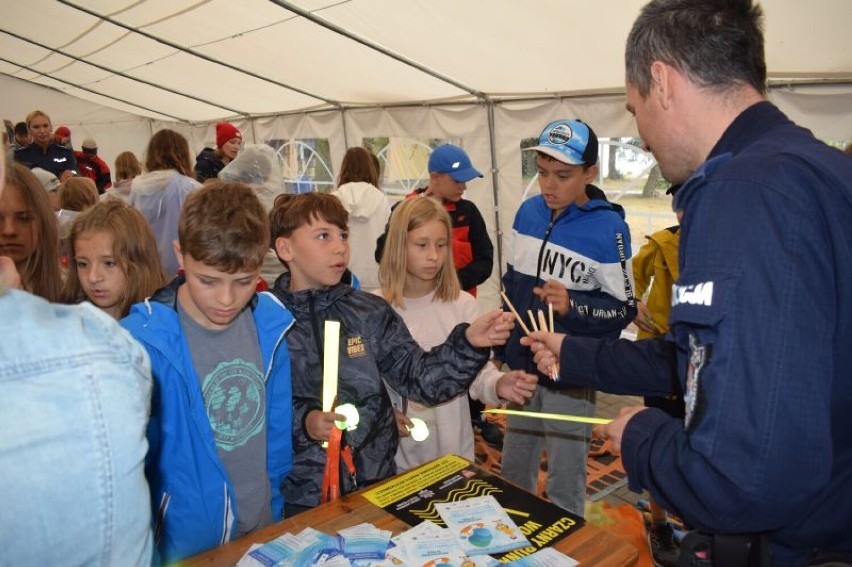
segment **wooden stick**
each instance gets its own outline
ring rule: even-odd
[[[505,293],[501,291],[501,297],[508,307],[513,314],[516,320],[526,335],[530,334],[529,330],[511,302],[508,298]]]
[[[549,301],[548,305],[549,327],[549,331],[551,332],[555,332],[554,322],[553,305]]]
[[[540,330],[536,321],[536,319],[532,311],[533,310],[527,310],[527,313],[531,324],[531,328],[536,332]]]
[[[549,332],[552,332],[552,328],[548,326],[543,310],[538,310],[537,315],[538,313],[539,325],[539,329]]]
[[[541,327],[545,329],[549,332],[554,332],[553,319],[552,303],[548,303],[550,320],[549,327],[545,319],[543,311],[539,310],[538,313],[540,320]],[[558,363],[554,363],[549,370],[549,378],[553,381],[558,381]]]

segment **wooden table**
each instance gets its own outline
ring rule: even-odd
[[[247,535],[222,546],[190,558],[181,563],[182,566],[202,566],[233,567],[248,550],[252,543],[265,543],[287,532],[295,534],[309,527],[331,534],[340,529],[367,522],[381,529],[389,530],[395,535],[412,527],[369,501],[361,494],[366,490],[374,489],[381,484],[350,494],[335,502],[325,504]],[[554,544],[556,549],[575,559],[585,566],[608,567],[634,566],[638,559],[638,553],[634,546],[612,534],[587,523]],[[388,479],[385,483],[389,483],[394,479]],[[530,493],[532,499],[538,498]]]

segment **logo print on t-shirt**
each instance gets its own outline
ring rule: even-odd
[[[262,430],[265,416],[265,409],[262,404],[264,383],[262,374],[255,365],[238,358],[230,362],[220,363],[215,370],[206,376],[201,384],[207,413],[219,449],[229,451],[242,446]]]

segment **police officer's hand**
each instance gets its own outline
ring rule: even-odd
[[[546,375],[550,376],[551,370],[558,362],[562,345],[566,335],[561,333],[552,333],[541,331],[534,331],[529,336],[520,338],[521,345],[529,346],[534,355],[534,360],[539,371]]]
[[[562,316],[566,315],[570,308],[568,291],[564,286],[556,280],[547,280],[543,286],[533,288],[533,293],[539,298],[542,303],[547,304],[552,303],[554,312]]]
[[[622,408],[618,417],[610,423],[603,426],[602,430],[605,437],[610,439],[613,450],[616,454],[621,454],[621,447],[622,437],[627,424],[634,415],[648,408],[644,406],[632,406]]]

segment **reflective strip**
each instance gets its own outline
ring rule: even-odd
[[[154,541],[156,546],[159,546],[164,530],[165,517],[170,501],[170,494],[164,492],[162,496],[157,515],[154,533]]]
[[[224,494],[224,507],[223,528],[223,532],[220,541],[220,545],[229,542],[231,530],[235,519],[232,508],[231,498],[228,489],[227,484],[223,484]]]

